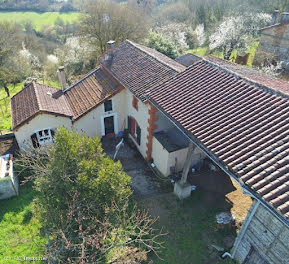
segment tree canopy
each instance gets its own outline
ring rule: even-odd
[[[151,48],[155,49],[160,52],[164,54],[173,59],[177,57],[177,52],[174,47],[172,43],[168,40],[163,37],[162,35],[154,33],[151,33],[148,40],[148,46]]]
[[[52,263],[110,263],[110,260],[126,259],[127,263],[140,263],[146,259],[147,252],[156,250],[159,245],[156,240],[159,236],[152,227],[155,221],[148,216],[147,212],[140,210],[132,204],[130,197],[131,193],[130,185],[131,179],[122,169],[120,162],[115,162],[106,156],[103,152],[99,138],[90,138],[85,135],[80,135],[75,132],[70,132],[64,128],[58,128],[54,138],[54,142],[52,146],[23,154],[20,166],[32,170],[34,186],[38,193],[35,203],[37,214],[43,224],[43,230],[49,238],[49,243],[47,247],[47,256]]]

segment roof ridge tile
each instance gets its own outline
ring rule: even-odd
[[[137,44],[127,39],[126,42],[127,42],[137,49],[141,51],[150,56],[159,62],[175,71],[180,72],[181,72],[187,68],[178,62],[172,59],[156,50],[153,50],[152,48],[148,47],[146,47],[140,44]],[[173,62],[177,64],[179,64],[180,68],[183,68],[183,70],[178,69],[175,67],[164,61],[157,57],[153,54],[147,51],[146,48],[149,49],[151,49],[155,52],[159,52],[161,55],[165,56]]]
[[[38,107],[39,110],[42,110],[41,107],[39,96],[36,86],[37,83],[33,81],[32,84],[33,89],[36,97],[36,100]]]

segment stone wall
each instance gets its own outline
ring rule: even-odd
[[[5,199],[18,195],[18,189],[19,187],[18,180],[17,178],[13,176],[13,178],[9,177],[1,178],[0,181],[0,199]]]
[[[289,60],[289,24],[281,24],[276,26],[275,26],[265,29],[261,32],[261,36],[259,46],[255,55],[254,63],[257,64],[256,62],[262,59],[261,57],[265,54],[270,54],[275,56],[277,60],[284,61]]]
[[[248,226],[244,233],[243,237],[238,245],[236,245],[238,240],[236,240],[235,247],[237,247],[232,250],[236,250],[235,259],[240,263],[246,263],[250,258],[250,254],[253,249],[258,252],[261,258],[266,262],[274,264],[289,264],[289,227],[283,223],[270,211],[261,204],[260,203]],[[245,224],[249,218],[249,214],[253,213],[251,209],[246,220],[243,225],[245,228]],[[253,208],[257,201],[255,201],[251,208]],[[242,229],[239,234],[241,237]]]

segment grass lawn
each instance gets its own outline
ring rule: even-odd
[[[34,26],[35,30],[40,30],[42,26],[46,25],[50,25],[54,24],[54,23],[58,17],[62,19],[65,22],[70,23],[78,20],[79,13],[75,12],[64,13],[54,12],[36,13],[38,12],[0,12],[0,21],[5,21],[5,20],[17,23],[21,23],[28,20],[31,21]]]
[[[259,44],[259,41],[255,41],[255,43],[254,41],[248,52],[249,53],[251,54],[249,58],[248,65],[248,66],[252,66],[252,65],[255,55],[257,49]]]
[[[46,239],[41,236],[40,233],[41,223],[33,216],[32,209],[32,201],[35,195],[35,193],[30,185],[20,186],[20,196],[0,201],[0,228],[1,232],[0,241],[0,264],[6,264],[19,263],[21,262],[13,259],[17,256],[22,257],[43,256],[43,247],[46,243]]]
[[[216,229],[216,224],[215,215],[224,209],[218,207],[225,201],[220,198],[220,202],[215,196],[209,196],[203,191],[198,190],[193,192],[191,197],[183,201],[179,201],[172,193],[160,196],[159,198],[153,198],[142,201],[142,205],[146,208],[148,208],[152,216],[159,217],[158,228],[163,227],[163,231],[168,233],[167,237],[162,238],[165,247],[160,254],[162,260],[153,256],[153,263],[158,264],[168,263],[173,264],[186,264],[190,263],[199,264],[231,264],[236,263],[230,259],[222,260],[219,257],[221,253],[212,248],[212,243],[229,251],[227,240],[234,241],[236,234],[235,227],[220,229]]]

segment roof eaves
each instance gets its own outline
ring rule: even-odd
[[[278,27],[282,25],[283,25],[287,24],[285,25],[289,24],[289,22],[285,23],[279,23],[267,26],[260,29],[260,31],[262,31],[273,28]]]
[[[181,124],[168,114],[155,102],[151,99],[150,102],[162,113],[180,130],[183,134],[199,148],[216,164],[227,174],[231,177],[244,189],[253,197],[256,199],[260,200],[263,205],[267,208],[275,215],[285,224],[289,227],[289,219],[286,218],[281,212],[276,209],[269,203],[263,199],[260,195],[255,192],[241,181],[224,163],[220,161],[216,155],[215,155],[202,144],[194,135],[183,128]]]
[[[30,121],[38,115],[41,114],[47,114],[61,116],[66,117],[72,119],[73,116],[68,115],[59,113],[58,112],[54,112],[45,110],[39,110],[37,111],[29,117],[22,121],[18,124],[12,128],[12,130],[16,130],[18,129],[25,124]]]
[[[111,98],[124,89],[123,87],[119,87],[121,88],[119,89],[113,93],[106,97],[101,101],[95,105],[79,115],[75,117],[74,115],[71,122],[75,122],[88,113],[92,111],[101,105],[106,101]]]

